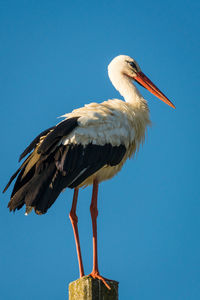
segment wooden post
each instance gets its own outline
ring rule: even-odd
[[[89,276],[85,276],[83,277],[70,283],[69,286],[69,300],[118,300],[118,282],[112,280],[108,282],[112,290],[108,290],[108,289],[101,281],[97,279],[93,279],[93,278]]]

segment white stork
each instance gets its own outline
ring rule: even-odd
[[[67,187],[74,189],[74,193],[71,211],[69,215],[73,227],[77,251],[80,273],[80,277],[84,275],[83,265],[81,255],[77,223],[76,208],[79,188],[93,184],[93,190],[90,208],[92,221],[93,233],[93,269],[90,275],[103,281],[105,285],[110,288],[104,277],[99,274],[97,254],[97,225],[96,221],[98,213],[97,206],[97,202],[98,186],[100,182],[111,178],[119,172],[127,159],[134,155],[136,151],[145,137],[145,132],[147,127],[150,123],[148,105],[132,81],[137,82],[167,104],[174,108],[176,107],[170,101],[144,74],[135,60],[128,56],[121,55],[114,58],[108,66],[108,74],[111,81],[114,86],[123,97],[125,101],[116,99],[105,101],[101,103],[91,103],[64,115],[65,119],[57,125],[46,130],[36,137],[20,156],[20,160],[25,157],[28,153],[31,153],[12,177],[4,190],[4,193],[17,175],[17,177],[8,206],[11,211],[19,210],[25,203],[26,207],[26,216],[33,208],[37,214],[42,214],[46,213],[62,191]]]

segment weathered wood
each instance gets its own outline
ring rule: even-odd
[[[109,279],[108,283],[112,289],[110,291],[101,281],[97,279],[93,279],[93,278],[89,276],[85,276],[83,277],[70,283],[69,286],[69,300],[118,300],[118,282],[110,280]]]

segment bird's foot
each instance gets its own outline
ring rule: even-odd
[[[103,277],[98,273],[100,272],[98,272],[93,271],[89,274],[92,278],[101,280],[108,289],[111,290],[111,288],[106,281],[109,281],[109,279]]]

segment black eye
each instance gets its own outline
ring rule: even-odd
[[[131,67],[137,70],[137,67],[135,63],[134,62],[130,62],[128,63],[132,66]]]
[[[132,61],[130,61],[126,60],[126,61],[133,69],[137,70],[137,68],[136,64]]]

